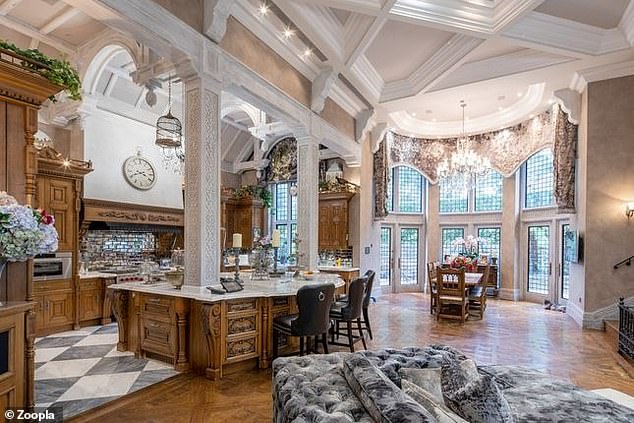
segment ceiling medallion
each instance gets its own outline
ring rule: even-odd
[[[170,170],[176,174],[183,175],[185,155],[182,133],[182,125],[178,118],[174,117],[171,113],[171,75],[168,80],[168,104],[169,106],[167,114],[159,117],[156,124],[156,134],[155,145],[161,148],[162,158],[163,164],[166,169]]]
[[[465,126],[465,113],[466,103],[462,100],[459,105],[462,109],[462,134],[457,140],[456,147],[456,151],[452,154],[450,159],[445,158],[438,166],[437,170],[437,174],[442,184],[447,185],[453,190],[468,191],[474,187],[476,177],[486,175],[491,168],[490,160],[481,156],[473,150],[470,138],[466,135]]]

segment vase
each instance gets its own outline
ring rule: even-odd
[[[273,263],[273,254],[272,250],[268,249],[253,249],[249,255],[249,263],[253,270],[251,274],[251,279],[256,280],[264,280],[269,279],[269,271]]]
[[[184,283],[184,272],[180,270],[175,270],[177,271],[169,271],[165,273],[165,276],[167,280],[175,289],[179,289],[179,291]]]

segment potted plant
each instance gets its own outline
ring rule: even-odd
[[[19,204],[14,197],[3,191],[0,194],[0,276],[3,272],[7,262],[22,262],[34,257],[35,255],[55,252],[58,247],[58,235],[54,225],[54,217],[48,214],[45,210],[33,209],[29,206]]]

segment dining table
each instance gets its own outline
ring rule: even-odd
[[[468,287],[472,287],[478,284],[481,280],[484,274],[480,273],[476,273],[466,272],[465,275],[465,285]]]

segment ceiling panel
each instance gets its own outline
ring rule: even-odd
[[[113,89],[111,95],[112,97],[129,104],[134,105],[140,93],[141,88],[132,81],[121,78],[117,78]]]
[[[330,9],[341,24],[343,27],[351,14],[352,13],[348,11],[335,8],[330,8]]]
[[[534,10],[539,12],[593,26],[608,29],[617,27],[630,0],[547,0]]]
[[[365,54],[382,77],[384,81],[389,82],[406,78],[419,67],[451,38],[453,34],[448,32],[396,21],[388,21]]]
[[[66,9],[67,5],[62,1],[53,2],[42,0],[24,0],[8,13],[11,16],[17,18],[26,23],[37,28],[41,28],[52,19]]]
[[[51,32],[51,35],[55,36],[74,45],[81,45],[88,41],[94,36],[106,28],[104,25],[92,19],[83,13],[79,13],[67,21],[62,26]]]

